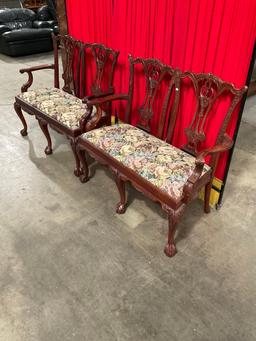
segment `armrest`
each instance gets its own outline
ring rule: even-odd
[[[18,71],[22,74],[26,72],[27,74],[28,72],[28,81],[24,84],[23,84],[21,88],[21,92],[26,92],[31,85],[32,85],[33,81],[33,76],[32,72],[40,70],[49,69],[54,69],[55,67],[55,65],[53,64],[45,64],[41,65],[28,68],[21,69]]]
[[[85,115],[84,114],[80,120],[80,127],[82,131],[87,131],[92,129],[96,127],[98,123],[102,119],[103,115],[103,111],[100,106],[102,104],[114,101],[115,100],[128,100],[129,96],[126,94],[120,94],[104,96],[104,94],[101,95],[103,96],[95,96],[91,99],[87,99],[92,97],[87,97],[83,98],[83,102],[87,104],[88,110],[88,111]],[[96,111],[95,116],[91,117],[93,110],[93,106],[96,106]]]
[[[21,69],[18,71],[21,73],[28,72],[32,72],[45,69],[54,69],[54,64],[43,64],[41,65],[40,65],[32,67]]]
[[[87,100],[86,96],[83,100],[83,102],[87,104],[89,106],[104,104],[104,103],[111,102],[115,100],[128,100],[128,98],[129,98],[127,94],[118,94],[114,95],[111,95],[103,97],[95,98],[91,100]]]
[[[97,98],[107,97],[105,96],[113,95],[114,93],[114,88],[109,89],[111,90],[102,93],[98,95],[93,95],[87,96],[83,98],[83,102],[87,102]]]
[[[183,188],[184,203],[188,202],[190,198],[195,184],[200,178],[202,174],[205,163],[205,158],[207,155],[211,155],[215,154],[216,156],[222,152],[224,152],[230,149],[233,145],[233,140],[226,134],[224,134],[222,142],[219,144],[214,146],[214,147],[203,150],[197,154],[195,162],[195,167],[191,175],[188,179]]]
[[[11,31],[11,30],[8,26],[4,25],[0,25],[0,34],[3,34],[5,32]]]
[[[206,149],[198,153],[196,157],[196,161],[200,161],[204,163],[204,160],[207,155],[209,155],[224,152],[230,149],[233,145],[233,140],[226,134],[224,134],[222,143],[214,146],[214,147]]]

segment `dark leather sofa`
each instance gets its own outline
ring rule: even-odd
[[[14,8],[16,9],[0,9],[0,53],[2,53],[11,56],[19,56],[49,51],[53,49],[51,34],[59,32],[55,22],[47,6],[44,6],[36,13],[28,9]]]

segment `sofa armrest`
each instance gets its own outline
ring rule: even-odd
[[[28,68],[20,69],[20,73],[27,73],[28,75],[28,81],[24,84],[23,84],[21,88],[21,92],[26,92],[31,85],[32,85],[33,81],[33,76],[32,72],[40,70],[49,69],[54,69],[55,67],[55,65],[53,64],[45,64],[41,65]]]
[[[4,25],[0,25],[0,34],[4,34],[3,33],[11,31],[11,30],[8,26]]]
[[[52,20],[45,21],[41,21],[35,20],[37,21],[34,21],[32,25],[34,29],[35,28],[54,28],[55,24],[56,23]]]

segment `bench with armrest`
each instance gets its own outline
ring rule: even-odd
[[[78,137],[77,144],[77,152],[82,165],[83,171],[80,177],[81,183],[89,180],[89,172],[86,155],[90,155],[111,170],[120,195],[120,200],[117,205],[116,212],[121,214],[125,212],[127,202],[125,188],[125,182],[129,181],[135,188],[149,198],[161,204],[162,209],[167,212],[169,225],[168,240],[164,250],[167,256],[172,257],[176,252],[174,237],[177,225],[186,207],[193,199],[197,197],[200,190],[205,186],[205,194],[204,209],[207,214],[210,210],[209,201],[213,178],[220,154],[232,147],[233,142],[226,132],[231,116],[247,87],[236,89],[232,84],[225,82],[211,74],[182,72],[178,69],[174,69],[154,59],[133,58],[129,55],[130,68],[129,94],[113,95],[102,98],[87,101],[88,107],[97,106],[97,112],[93,119],[89,114],[84,120],[84,124],[89,125],[92,120],[100,121],[102,114],[101,105],[107,102],[112,102],[116,100],[127,100],[125,116],[122,123],[106,126],[89,131]],[[191,88],[196,103],[190,123],[185,130],[187,142],[183,148],[178,148],[172,145],[175,127],[182,103],[184,104],[185,93],[189,91],[191,97]],[[208,146],[207,134],[206,129],[218,113],[218,107],[224,103],[226,110],[214,145]],[[145,77],[145,96],[141,103],[134,101],[135,93],[134,89],[135,85],[134,79],[138,65],[140,66],[139,73]]]
[[[49,126],[58,132],[65,135],[70,141],[76,164],[74,172],[76,176],[80,175],[81,167],[76,152],[76,138],[81,134],[86,131],[82,120],[88,115],[96,112],[95,108],[91,107],[89,111],[87,104],[83,103],[81,97],[87,100],[115,93],[114,92],[113,83],[114,72],[119,52],[115,51],[101,44],[91,43],[83,43],[69,36],[53,35],[54,51],[54,64],[36,66],[20,70],[20,73],[28,73],[28,80],[21,88],[21,93],[15,97],[14,108],[23,125],[21,132],[22,137],[27,135],[27,124],[23,115],[23,111],[35,116],[38,121],[39,125],[47,140],[47,145],[45,149],[45,154],[48,155],[52,153],[52,143],[48,128]],[[33,73],[37,70],[54,69],[54,86],[47,88],[40,88],[33,90],[29,90],[33,82]],[[62,78],[64,82],[64,86],[60,90],[59,63],[59,52],[62,51],[63,69]],[[111,117],[105,113],[111,108],[108,104],[100,124],[104,124]],[[92,82],[88,84],[88,73],[92,74]]]

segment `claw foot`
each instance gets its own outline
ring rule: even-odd
[[[116,209],[116,213],[121,214],[125,213],[126,209],[125,205],[121,203],[118,203]]]
[[[74,174],[77,178],[78,177],[83,173],[81,168],[77,169],[79,168],[75,168],[74,170]]]
[[[166,256],[171,257],[173,257],[176,253],[177,252],[176,248],[174,244],[167,244],[165,247],[164,251],[166,255]]]
[[[89,179],[89,177],[88,176],[84,174],[80,174],[79,178],[81,183],[86,183]]]
[[[20,133],[23,137],[26,136],[27,136],[27,129],[22,129],[20,132]]]
[[[44,151],[46,155],[48,155],[52,154],[52,148],[51,148],[48,146],[47,146]]]

